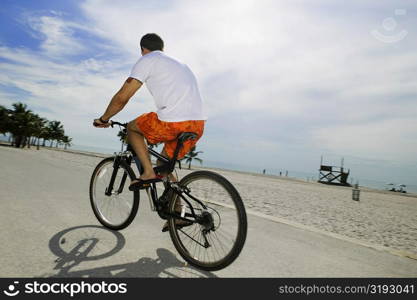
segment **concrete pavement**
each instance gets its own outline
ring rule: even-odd
[[[278,222],[254,215],[248,214],[248,237],[242,253],[232,265],[225,269],[215,272],[205,272],[186,266],[176,251],[167,233],[161,233],[162,220],[150,210],[144,193],[142,194],[139,212],[133,223],[127,229],[114,233],[101,227],[90,208],[88,189],[90,177],[95,165],[101,158],[85,158],[80,162],[74,153],[74,158],[63,162],[58,155],[40,155],[34,150],[23,150],[0,147],[0,225],[2,229],[0,236],[0,277],[152,277],[417,277],[417,260],[375,249],[320,233]]]

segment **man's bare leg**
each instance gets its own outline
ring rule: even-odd
[[[144,171],[140,178],[144,180],[156,178],[156,175],[153,169],[150,159],[145,138],[137,127],[135,121],[131,121],[128,125],[127,129],[128,135],[128,139],[130,144],[133,148],[137,155],[143,167]],[[132,183],[137,181],[135,179]]]
[[[169,178],[171,182],[176,182],[177,180],[177,179],[173,173],[169,173],[169,174],[164,173],[160,175],[167,176],[169,177],[167,178]],[[162,155],[166,157],[169,158],[169,157],[166,152],[165,148],[165,146],[161,152],[161,156]],[[163,162],[158,159],[157,161],[157,165],[159,166],[164,164],[164,162]]]
[[[178,196],[175,205],[175,209],[177,212],[181,212],[182,207],[181,202],[180,196],[179,198]],[[160,175],[167,176],[168,176],[171,182],[176,182],[177,180],[176,176],[172,173],[168,173],[170,174],[162,174]],[[161,152],[161,156],[162,155],[166,157],[169,158],[169,157],[166,152],[165,148],[165,146]],[[163,164],[163,162],[159,160],[158,159],[157,164],[158,166]]]
[[[181,213],[182,209],[182,206],[180,197],[177,197],[175,204],[174,210],[178,213]],[[180,226],[185,226],[190,225],[190,223],[186,221],[180,219],[176,219],[175,223]],[[170,174],[160,174],[166,177],[167,175],[171,182],[176,182],[177,180],[176,176],[172,173],[168,173]],[[168,221],[166,221],[162,229],[163,232],[168,231]],[[164,147],[162,151],[161,150],[161,155],[165,156],[165,157],[169,158]],[[164,164],[165,163],[157,159],[157,165],[159,166]],[[165,195],[165,197],[172,193],[172,192]]]

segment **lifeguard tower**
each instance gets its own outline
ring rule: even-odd
[[[342,158],[341,162],[341,166],[337,166],[325,165],[323,163],[323,156],[321,156],[321,160],[319,172],[319,178],[318,182],[325,184],[339,185],[344,186],[351,186],[347,181],[350,171],[350,170],[345,171],[344,166],[344,158]]]

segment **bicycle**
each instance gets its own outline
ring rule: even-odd
[[[195,171],[186,175],[178,182],[171,181],[167,175],[163,177],[163,194],[158,198],[157,183],[152,183],[145,189],[152,211],[156,211],[161,218],[167,220],[170,237],[176,249],[184,260],[193,266],[208,271],[214,271],[222,269],[231,264],[239,255],[245,243],[247,232],[247,220],[245,208],[241,198],[237,190],[226,178],[212,171]],[[124,138],[127,134],[127,123],[120,123],[112,120],[111,127],[118,125],[122,130],[122,146],[121,151],[113,156],[104,159],[98,164],[93,172],[90,183],[90,200],[94,214],[100,223],[107,228],[114,230],[120,230],[129,226],[136,216],[139,207],[140,191],[129,191],[128,184],[137,177],[130,164],[134,163],[141,175],[144,169],[130,144],[124,142]],[[165,157],[154,150],[149,145],[148,152],[162,163],[154,168],[156,174],[168,174],[174,172],[177,163],[182,164],[177,159],[179,151],[186,140],[196,138],[196,134],[191,132],[182,132],[177,139],[177,145],[172,159]]]

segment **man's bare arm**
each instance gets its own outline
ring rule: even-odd
[[[130,99],[142,85],[142,82],[131,77],[129,77],[125,82],[121,88],[113,97],[105,112],[101,118],[104,120],[109,120],[115,115],[123,109]]]

